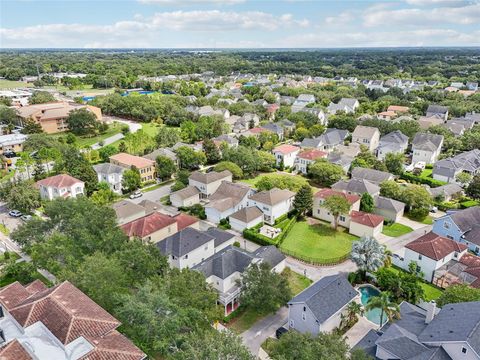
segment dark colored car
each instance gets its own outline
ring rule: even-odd
[[[277,339],[278,339],[284,334],[288,332],[288,328],[287,330],[286,328],[282,326],[283,327],[278,328],[275,333]]]
[[[13,158],[17,156],[15,152],[11,151],[7,151],[9,152],[5,152],[4,155],[7,158]]]

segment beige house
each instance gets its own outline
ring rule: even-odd
[[[189,186],[185,188],[175,192],[170,195],[170,201],[172,205],[178,208],[183,207],[189,207],[194,205],[200,203],[200,192],[195,186]]]
[[[313,202],[313,209],[312,216],[318,219],[331,223],[333,223],[334,219],[333,215],[323,205],[324,201],[329,197],[333,195],[344,197],[351,205],[350,210],[348,214],[340,214],[338,221],[338,225],[348,228],[350,227],[350,220],[351,222],[350,214],[352,210],[359,211],[360,203],[360,196],[353,194],[346,194],[340,191],[339,191],[326,188],[319,191],[314,195]]]
[[[361,237],[365,236],[376,237],[382,233],[383,229],[383,225],[384,219],[382,216],[374,214],[362,212],[363,211],[351,211],[350,216],[351,220],[350,222],[349,233],[356,236]]]
[[[117,223],[120,225],[127,223],[140,218],[146,215],[146,210],[143,206],[139,205],[127,200],[122,200],[113,204],[112,207],[116,213]]]
[[[32,120],[40,124],[44,132],[49,134],[67,131],[68,127],[66,121],[71,111],[82,109],[86,109],[95,115],[98,121],[102,121],[102,116],[101,109],[94,106],[65,102],[52,102],[49,103],[30,105],[18,108],[17,110],[20,120],[20,125],[23,126],[28,119]]]
[[[125,153],[120,153],[110,157],[110,163],[120,166],[127,169],[131,169],[133,166],[139,170],[142,183],[155,180],[155,162],[151,160],[136,156]]]
[[[380,138],[380,132],[377,128],[373,127],[358,125],[352,134],[352,142],[360,144],[365,146],[371,151],[375,150],[378,147]]]
[[[194,187],[199,190],[201,199],[209,198],[213,193],[215,193],[223,181],[232,182],[232,174],[229,170],[225,170],[221,172],[217,172],[213,171],[208,173],[204,173],[199,171],[193,172],[189,177],[189,185]]]

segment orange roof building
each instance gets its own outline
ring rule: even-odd
[[[120,166],[127,169],[136,168],[140,173],[142,183],[143,182],[151,181],[155,180],[155,161],[145,158],[137,156],[132,155],[127,153],[119,153],[110,157],[110,163]]]

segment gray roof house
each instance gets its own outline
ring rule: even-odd
[[[121,200],[111,205],[115,212],[118,224],[121,225],[132,221],[140,218],[146,215],[146,212],[144,207],[138,204],[136,204],[128,200]]]
[[[341,166],[346,174],[349,170],[351,166],[352,161],[355,158],[349,155],[345,155],[344,153],[338,152],[334,150],[328,154],[327,159],[330,163],[335,164]]]
[[[375,206],[374,213],[394,222],[398,222],[404,213],[405,203],[378,195],[374,197],[374,202]]]
[[[282,140],[284,136],[284,129],[280,124],[276,123],[267,123],[263,125],[262,124],[261,128],[265,129],[277,135],[280,140]]]
[[[435,163],[432,172],[432,177],[437,180],[448,182],[455,182],[458,174],[464,172],[471,174],[473,176],[480,172],[480,149],[475,149],[470,151],[462,153],[450,158],[440,160]]]
[[[233,244],[235,240],[235,235],[219,229],[211,228],[206,231],[201,231],[191,227],[186,227],[180,231],[160,241],[155,244],[163,255],[166,256],[170,266],[181,269],[186,268],[191,268],[223,249]]]
[[[148,154],[142,157],[150,160],[155,161],[158,156],[164,156],[170,159],[175,162],[175,164],[179,165],[178,159],[174,151],[171,150],[167,148],[159,148]]]
[[[426,311],[407,302],[402,302],[400,306],[400,318],[383,326],[378,332],[371,330],[355,345],[354,349],[363,349],[371,356],[377,359],[425,360],[443,360],[480,359],[480,302],[468,302],[444,305],[439,312],[434,303],[429,303]]]
[[[380,193],[380,187],[376,184],[364,179],[352,179],[348,180],[341,180],[332,185],[331,188],[337,190],[350,194],[356,194],[361,196],[363,193],[367,193],[374,197]]]
[[[436,117],[444,119],[446,121],[448,117],[448,107],[439,105],[429,105],[426,112],[426,117]]]
[[[103,163],[92,166],[97,174],[98,182],[105,182],[109,184],[110,189],[114,192],[118,194],[122,194],[122,183],[123,173],[126,169],[120,166],[110,163]]]
[[[380,138],[379,145],[376,151],[377,158],[380,160],[384,159],[387,153],[403,153],[407,150],[409,138],[400,131],[397,130],[385,135]]]
[[[222,181],[222,182],[215,192],[210,196],[209,201],[205,206],[205,210],[208,220],[218,224],[221,219],[225,219],[237,211],[247,206],[248,200],[248,196],[252,194],[253,190],[248,186],[244,184],[227,181]]]
[[[352,134],[352,142],[362,145],[366,146],[370,151],[374,151],[378,147],[380,138],[380,131],[375,127],[371,127],[367,126],[357,125]]]
[[[325,133],[320,136],[316,138],[307,138],[303,140],[300,146],[303,148],[317,148],[324,151],[328,152],[334,150],[336,146],[343,144],[349,133],[347,130],[342,130],[334,128],[327,128]]]
[[[449,201],[456,196],[460,196],[463,195],[464,191],[462,187],[454,183],[452,183],[433,188],[427,188],[427,189],[433,198],[441,197],[443,200],[441,201]]]
[[[298,112],[303,110],[306,106],[310,104],[315,103],[315,96],[311,94],[301,94],[297,98],[292,105],[291,110],[292,113]]]
[[[288,302],[289,313],[288,318],[288,328],[303,333],[308,333],[315,335],[321,332],[331,332],[340,325],[341,316],[350,302],[355,301],[359,302],[359,295],[358,291],[354,289],[343,274],[338,274],[324,277],[303,291]]]
[[[178,208],[183,207],[189,207],[194,205],[200,203],[200,192],[197,187],[193,186],[188,186],[170,194],[170,201],[172,205]]]
[[[343,98],[336,104],[332,102],[328,105],[327,110],[329,114],[335,114],[339,111],[342,111],[346,113],[354,113],[359,106],[359,103],[357,99],[351,98]]]
[[[232,228],[233,229],[241,232],[245,229],[253,227],[264,221],[263,220],[264,213],[256,206],[251,206],[249,207],[245,207],[237,211],[229,216],[229,222]]]
[[[239,304],[240,292],[240,287],[236,281],[240,281],[243,273],[251,264],[265,262],[269,264],[274,272],[281,273],[285,267],[285,256],[274,246],[265,246],[258,248],[255,252],[251,253],[234,246],[229,246],[214,254],[197,265],[193,269],[204,274],[207,282],[213,286],[219,292],[219,301],[224,307],[225,311],[225,315],[227,315],[236,309]]]
[[[419,162],[423,162],[426,164],[434,164],[438,158],[442,147],[444,138],[442,135],[438,135],[429,133],[422,133],[418,132],[415,136],[412,142],[412,149],[413,153],[412,160],[412,164],[416,164]]]
[[[352,171],[351,175],[352,179],[368,180],[369,181],[376,184],[379,184],[387,180],[394,180],[394,175],[390,173],[382,171],[377,170],[358,167],[355,167]]]

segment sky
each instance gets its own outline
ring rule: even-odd
[[[53,1],[34,0],[0,0],[0,48],[331,48],[356,47],[476,46],[480,46],[480,0],[427,0],[377,1],[359,0],[355,1],[249,0],[60,0]]]

